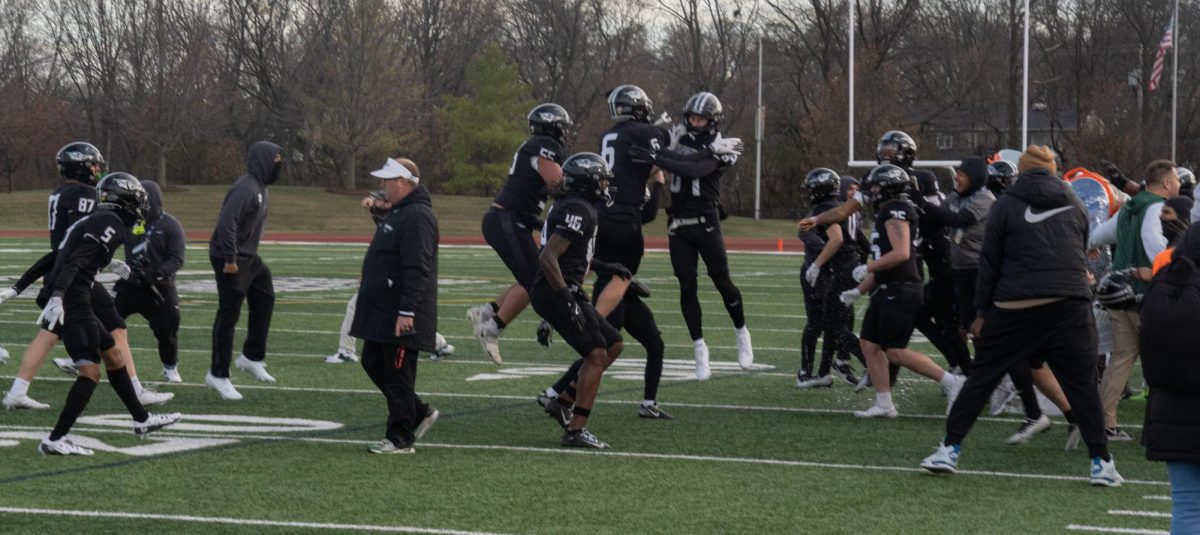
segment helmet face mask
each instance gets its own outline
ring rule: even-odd
[[[723,107],[717,96],[709,92],[699,92],[690,97],[684,107],[683,113],[685,130],[694,138],[702,136],[715,136],[718,130],[720,121],[723,117]]]
[[[116,172],[105,176],[97,186],[97,206],[110,209],[119,215],[127,225],[134,226],[145,219],[150,210],[149,197],[137,178],[128,173]]]

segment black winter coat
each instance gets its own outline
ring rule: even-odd
[[[1146,411],[1142,437],[1148,459],[1154,461],[1200,463],[1200,344],[1200,334],[1194,328],[1195,317],[1200,313],[1200,272],[1195,262],[1200,259],[1192,243],[1182,243],[1176,250],[1172,263],[1158,273],[1148,287],[1141,311],[1142,323],[1139,338],[1144,375],[1150,391]],[[1185,234],[1185,241],[1194,242],[1200,235],[1200,227],[1195,226]]]
[[[439,239],[437,221],[433,213],[430,195],[424,187],[419,187],[393,207],[378,227],[363,262],[362,277],[351,335],[368,341],[405,346],[420,351],[431,352],[435,350],[435,337],[437,329],[437,250]],[[398,315],[411,315],[414,319],[414,332],[400,337],[394,335]]]
[[[1025,172],[993,205],[989,212],[980,255],[975,306],[981,310],[991,309],[994,302],[1044,298],[1074,298],[1091,300],[1092,295],[1087,280],[1086,250],[1089,230],[1086,209],[1064,181],[1041,169]]]

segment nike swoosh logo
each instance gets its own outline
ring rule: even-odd
[[[1027,207],[1024,217],[1027,222],[1036,224],[1042,222],[1055,215],[1072,209],[1075,207],[1069,205],[1036,214],[1033,212],[1031,207]]]

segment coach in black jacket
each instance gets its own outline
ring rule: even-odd
[[[1095,374],[1097,339],[1085,261],[1088,232],[1087,211],[1066,183],[1055,175],[1054,153],[1046,147],[1031,145],[1018,161],[1019,179],[990,209],[980,256],[975,304],[979,314],[970,329],[976,339],[977,357],[966,383],[952,407],[947,420],[946,436],[938,452],[921,464],[930,471],[953,471],[958,459],[960,445],[1004,374],[1017,362],[1043,357],[1050,365],[1073,409],[1065,415],[1069,422],[1077,423],[1092,460],[1090,480],[1093,485],[1117,486],[1122,481],[1107,447]]]
[[[419,170],[411,160],[389,158],[385,166],[371,174],[382,179],[384,191],[392,208],[378,228],[363,261],[362,278],[351,334],[365,341],[361,360],[363,368],[386,398],[389,414],[385,439],[369,449],[373,454],[413,453],[413,445],[437,419],[438,411],[422,402],[415,392],[415,378],[419,351],[433,352],[436,348],[437,310],[437,249],[439,234],[428,191],[419,186]]]

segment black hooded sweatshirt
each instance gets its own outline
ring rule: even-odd
[[[1091,299],[1091,292],[1087,280],[1086,251],[1089,228],[1086,209],[1066,183],[1043,169],[1034,169],[1021,174],[1017,182],[996,201],[989,213],[980,258],[975,306],[981,311],[989,309],[997,302],[1045,298],[1068,298]]]
[[[261,239],[267,216],[269,203],[267,187],[278,178],[278,169],[275,160],[281,153],[281,147],[270,142],[260,141],[251,146],[246,159],[247,173],[237,179],[226,195],[209,245],[209,256],[227,264],[235,263],[239,257],[246,258],[257,256],[257,248]]]
[[[176,273],[184,264],[186,241],[183,228],[177,219],[162,210],[162,195],[160,187],[154,181],[143,181],[142,184],[148,195],[150,208],[144,225],[145,233],[139,236],[133,234],[132,229],[127,229],[124,242],[126,263],[141,270],[154,285],[168,285],[174,282]],[[133,280],[131,282],[138,283],[143,281]]]

